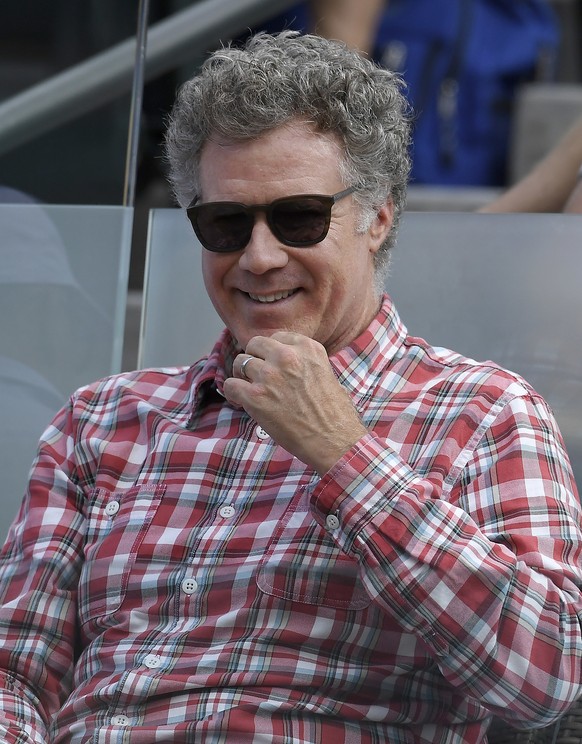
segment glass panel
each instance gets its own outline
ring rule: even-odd
[[[210,351],[223,325],[207,295],[204,286],[200,264],[201,247],[183,211],[176,209],[155,209],[150,211],[145,271],[142,322],[138,358],[139,367],[178,365],[189,365]]]
[[[490,359],[523,375],[550,403],[561,427],[579,484],[582,484],[582,295],[579,288],[582,271],[582,217],[574,215],[526,214],[422,213],[405,213],[386,286],[411,334],[477,359]],[[181,210],[154,210],[151,214],[144,298],[144,312],[140,344],[142,365],[188,364],[209,351],[221,324],[206,295],[199,266],[200,247]]]
[[[120,207],[76,206],[44,206],[33,204],[0,204],[0,471],[2,475],[0,541],[4,539],[7,527],[20,502],[39,436],[54,414],[76,388],[103,376],[120,371],[121,363],[133,209]]]

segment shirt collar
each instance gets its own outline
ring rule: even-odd
[[[209,356],[199,362],[202,366],[195,380],[194,401],[196,406],[201,404],[208,393],[217,394],[224,397],[223,388],[224,380],[232,374],[232,367],[234,359],[241,350],[237,343],[228,330],[224,329],[219,336]]]
[[[375,387],[375,382],[379,376],[401,351],[407,332],[389,296],[383,295],[379,311],[365,330],[347,346],[330,357],[330,362],[340,382],[357,402],[368,395],[371,388]]]
[[[366,396],[378,376],[399,352],[407,334],[406,330],[389,296],[384,294],[378,313],[364,331],[347,346],[330,357],[330,362],[340,382],[357,401]],[[242,350],[226,328],[221,334],[207,359],[201,361],[203,366],[197,378],[194,394],[195,406],[202,405],[207,395],[218,394],[224,397],[223,390],[224,380],[232,374],[232,366],[235,356]]]

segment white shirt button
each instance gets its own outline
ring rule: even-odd
[[[128,717],[120,714],[121,715],[116,715],[112,717],[111,721],[112,725],[125,726],[129,725],[130,721]]]
[[[157,668],[161,665],[162,661],[160,656],[155,654],[149,654],[144,658],[144,663],[149,669],[153,669]]]
[[[337,516],[336,516],[332,514],[326,517],[326,525],[329,530],[336,530],[340,525],[340,521]]]
[[[120,508],[120,504],[119,501],[111,501],[105,506],[105,511],[108,516],[113,516],[118,512]]]
[[[227,519],[232,517],[235,513],[235,511],[234,507],[230,505],[225,505],[227,506],[222,506],[219,510],[219,515],[223,518]]]
[[[198,582],[193,578],[186,578],[182,581],[181,586],[182,590],[185,594],[190,595],[194,594],[198,588]]]
[[[261,426],[257,426],[255,432],[257,437],[262,440],[268,439],[270,436]]]

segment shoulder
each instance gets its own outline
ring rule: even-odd
[[[503,367],[491,360],[475,360],[447,348],[432,346],[422,339],[408,336],[403,346],[404,350],[401,362],[404,368],[408,368],[406,375],[412,380],[424,380],[428,386],[447,386],[451,391],[455,389],[464,394],[483,394],[489,396],[507,398],[537,395],[531,385],[519,374]]]
[[[76,390],[71,397],[70,404],[75,417],[90,418],[94,420],[102,417],[109,418],[121,415],[130,415],[138,409],[145,409],[177,413],[184,408],[190,410],[195,391],[200,379],[205,360],[201,360],[192,366],[184,367],[151,368],[120,373],[97,380]]]

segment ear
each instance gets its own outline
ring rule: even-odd
[[[378,210],[370,227],[368,232],[370,239],[370,252],[376,253],[387,237],[392,228],[394,213],[394,206],[392,200],[388,199]]]

